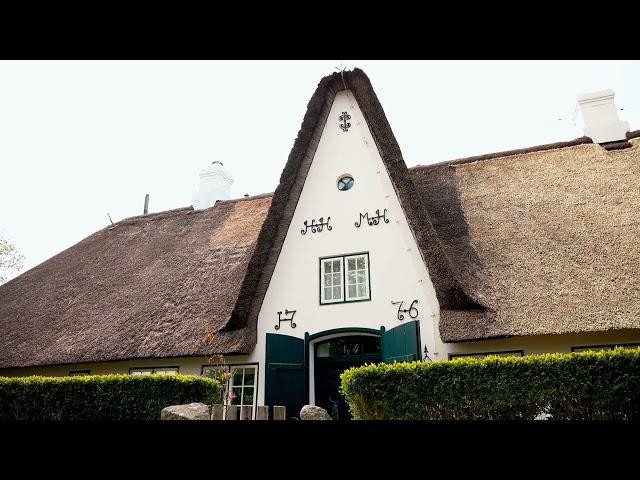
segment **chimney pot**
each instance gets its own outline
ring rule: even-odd
[[[205,209],[213,206],[217,200],[226,200],[230,198],[230,188],[234,180],[228,172],[224,169],[222,161],[214,161],[211,166],[200,171],[200,181],[198,190],[194,193],[192,201],[194,209]]]
[[[615,94],[611,89],[583,94],[579,96],[578,100],[582,113],[584,121],[584,134],[589,137],[596,143],[605,143],[617,141],[626,140],[626,133],[630,130],[629,123],[624,121],[620,121],[618,115],[614,101]]]

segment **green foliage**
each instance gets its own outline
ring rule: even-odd
[[[172,405],[198,402],[211,405],[220,402],[220,387],[218,382],[207,378],[184,375],[154,375],[142,376],[120,375],[89,375],[87,376],[55,377],[32,376],[28,377],[0,377],[0,420],[159,420],[162,408]]]
[[[569,354],[548,354],[519,357],[506,357],[490,356],[483,359],[462,358],[447,362],[424,363],[420,362],[368,365],[347,370],[342,375],[341,388],[349,403],[352,414],[356,419],[533,419],[541,413],[550,414],[552,419],[640,419],[640,349],[628,350],[617,347],[615,350]]]
[[[9,275],[20,270],[21,269],[25,258],[15,247],[4,238],[0,237],[0,284],[4,283],[7,279]]]

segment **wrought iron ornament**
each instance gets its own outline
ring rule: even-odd
[[[354,224],[356,228],[360,227],[363,219],[366,219],[368,224],[371,226],[379,224],[381,219],[386,223],[389,223],[389,219],[386,218],[387,210],[388,209],[384,209],[383,214],[380,214],[380,210],[377,208],[375,216],[369,217],[368,211],[364,214],[360,213],[359,216],[359,220]]]
[[[432,362],[432,360],[429,356],[428,353],[429,353],[426,345],[424,346],[423,355],[423,361],[426,362]]]
[[[305,228],[301,230],[301,235],[305,235],[310,228],[312,233],[321,232],[326,225],[328,231],[333,229],[329,224],[330,220],[330,217],[327,217],[327,221],[325,223],[323,217],[320,217],[317,224],[315,219],[312,220],[310,225],[305,219],[304,224]]]
[[[280,328],[280,323],[283,322],[287,322],[287,321],[291,322],[291,328],[295,328],[297,324],[293,322],[293,319],[295,315],[296,311],[290,311],[286,309],[285,308],[284,314],[285,318],[283,318],[282,317],[282,312],[281,311],[277,312],[278,316],[278,324],[274,326],[275,330],[279,330]],[[289,316],[291,317],[287,318]]]
[[[413,319],[417,318],[419,312],[413,305],[419,303],[417,299],[413,301],[408,309],[402,309],[403,301],[395,302],[390,302],[394,305],[399,304],[397,317],[400,321],[404,320],[404,313],[409,313],[409,316]]]
[[[350,127],[351,127],[351,123],[347,121],[351,119],[351,116],[345,110],[339,117],[339,121],[341,122],[339,125],[343,132],[347,132]]]

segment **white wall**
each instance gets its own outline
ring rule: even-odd
[[[422,340],[432,353],[435,347],[434,324],[438,320],[439,310],[435,292],[382,160],[361,112],[351,92],[338,92],[324,129],[258,318],[258,344],[251,358],[264,363],[266,333],[275,333],[304,338],[305,331],[311,335],[326,330],[345,327],[392,328],[402,324],[397,318],[397,306],[390,302],[403,300],[405,309],[417,298]],[[371,301],[319,305],[320,288],[319,257],[368,251],[370,259]],[[354,226],[361,213],[368,212],[374,216],[377,209],[387,209],[388,222],[370,227],[365,220],[359,229]],[[304,222],[330,217],[331,231],[300,233]],[[296,329],[284,322],[277,332],[274,327],[278,322],[277,311],[295,310]],[[355,178],[354,187],[347,191],[338,191],[337,179],[346,172]],[[338,118],[344,110],[349,112],[351,126],[347,132],[340,130]],[[260,375],[260,401],[264,401],[264,375]]]

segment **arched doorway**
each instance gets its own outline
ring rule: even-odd
[[[379,335],[349,334],[316,342],[314,346],[314,370],[315,404],[327,410],[334,420],[347,420],[351,418],[346,400],[339,392],[340,380],[340,374],[349,368],[363,365],[367,363],[377,363],[382,361],[382,352],[381,339]]]

